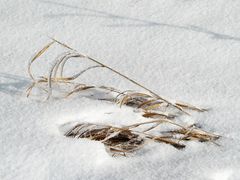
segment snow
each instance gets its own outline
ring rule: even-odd
[[[213,1],[205,0],[161,0],[157,1],[141,0],[108,0],[104,1],[90,0],[86,1],[80,0],[65,1],[43,0],[0,0],[0,52],[1,56],[0,67],[0,179],[67,179],[71,180],[86,179],[183,179],[235,180],[239,179],[240,157],[240,136],[239,132],[240,120],[240,60],[240,36],[239,32],[240,8],[240,1],[234,0],[217,0]],[[192,104],[212,108],[209,112],[194,115],[189,121],[195,121],[207,130],[222,135],[219,146],[209,143],[189,142],[187,147],[180,151],[164,144],[151,143],[131,157],[112,158],[106,152],[102,143],[82,139],[69,139],[63,136],[59,130],[62,124],[76,121],[101,122],[119,125],[133,122],[141,116],[126,107],[120,108],[105,102],[97,101],[87,98],[71,98],[64,100],[52,100],[44,102],[26,98],[25,90],[30,82],[27,72],[27,65],[28,61],[36,51],[49,41],[48,36],[54,37],[66,43],[84,53],[94,57],[138,81],[163,96],[176,100],[181,100]],[[89,73],[81,78],[83,82],[108,85],[123,89],[138,89],[137,87],[103,69],[102,72]],[[46,59],[46,63],[33,68],[39,73],[45,73],[47,67],[51,65],[53,54],[48,54],[50,58]],[[78,70],[78,65],[72,69]]]

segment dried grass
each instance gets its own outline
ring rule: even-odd
[[[185,147],[183,141],[196,140],[203,142],[209,141],[212,142],[219,138],[219,136],[206,132],[192,125],[188,127],[183,126],[174,122],[174,121],[165,118],[151,121],[147,121],[142,123],[138,123],[127,126],[121,127],[116,127],[108,125],[95,124],[87,123],[81,123],[76,125],[65,134],[65,136],[75,138],[87,138],[93,140],[102,142],[105,146],[109,154],[114,155],[126,155],[142,148],[149,140],[156,142],[169,144],[178,149],[181,149]],[[158,135],[151,133],[154,129],[158,128],[162,123],[164,123],[178,127],[177,129],[169,131],[163,132]],[[139,128],[140,126],[151,125],[153,126],[146,128],[148,129]]]
[[[59,41],[52,38],[52,41],[43,47],[30,61],[28,65],[28,73],[33,82],[32,83],[27,90],[27,96],[31,95],[32,89],[37,87],[43,90],[47,93],[47,99],[52,98],[53,84],[64,85],[70,85],[66,91],[66,93],[62,98],[66,98],[80,92],[91,89],[101,90],[107,93],[113,93],[115,98],[101,100],[107,100],[119,104],[120,107],[124,105],[138,109],[143,113],[143,117],[153,119],[152,121],[147,121],[143,123],[139,123],[119,128],[107,125],[92,124],[86,123],[79,124],[71,129],[65,134],[67,137],[86,138],[102,142],[111,154],[120,154],[124,155],[127,153],[133,152],[140,148],[145,144],[146,140],[150,140],[169,144],[179,149],[180,149],[186,146],[179,142],[190,140],[198,140],[202,142],[208,141],[213,142],[220,137],[218,136],[204,131],[194,125],[188,127],[175,123],[174,119],[181,114],[190,115],[189,112],[192,111],[203,112],[208,110],[185,103],[179,102],[174,103],[162,97],[148,88],[118,71],[102,63],[96,59],[84,54],[80,53],[67,45]],[[80,83],[76,80],[83,74],[91,70],[100,68],[104,68],[143,89],[146,92],[139,92],[131,90],[121,91],[112,87],[89,85]],[[47,75],[41,76],[37,78],[32,74],[32,64],[55,44],[67,49],[67,51],[59,55],[56,59],[53,65],[49,70]],[[67,62],[74,58],[78,58],[85,61],[93,62],[95,65],[89,67],[71,76],[65,76],[66,67],[65,66]],[[175,128],[170,131],[164,132],[160,132],[159,136],[154,135],[149,132],[159,127],[163,123],[175,126]],[[145,130],[137,131],[137,127],[146,125],[147,124],[153,124]],[[163,135],[160,133],[166,133]]]
[[[92,88],[99,89],[103,89],[107,91],[112,91],[119,94],[116,97],[116,102],[122,105],[139,106],[139,108],[145,106],[143,109],[151,110],[163,105],[173,107],[183,113],[190,114],[184,110],[205,111],[207,109],[203,109],[184,103],[173,103],[162,97],[148,88],[142,85],[134,80],[114,69],[102,63],[94,58],[88,56],[84,54],[78,52],[65,44],[58,41],[54,39],[41,49],[30,61],[28,65],[28,71],[29,75],[33,81],[32,85],[28,88],[27,92],[28,96],[30,95],[32,88],[40,84],[44,84],[47,85],[47,89],[45,89],[48,93],[47,99],[51,98],[52,92],[52,83],[58,83],[56,84],[62,83],[66,84],[67,83],[74,84],[75,86],[71,91],[70,89],[66,96],[69,96],[75,93],[88,89]],[[80,84],[74,81],[86,72],[92,69],[96,69],[98,68],[105,68],[131,82],[137,86],[145,90],[148,93],[133,92],[128,90],[123,92],[114,88],[102,86],[99,87],[94,85],[90,85]],[[67,48],[68,51],[60,55],[55,61],[47,76],[42,76],[37,79],[33,76],[31,69],[32,64],[51,47],[55,43]],[[96,65],[88,67],[80,72],[69,77],[63,76],[64,69],[66,62],[71,60],[73,58],[78,58],[90,61],[95,63]]]

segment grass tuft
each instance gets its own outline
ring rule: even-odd
[[[116,127],[108,125],[97,124],[87,123],[80,123],[76,125],[68,131],[65,135],[66,137],[79,138],[86,138],[88,139],[102,142],[105,146],[108,153],[114,156],[117,155],[121,155],[125,156],[136,151],[140,149],[145,145],[147,141],[151,141],[168,144],[178,149],[183,149],[186,145],[182,142],[192,140],[197,140],[201,142],[213,141],[218,140],[219,136],[202,130],[198,128],[193,125],[186,127],[176,123],[172,120],[164,118],[162,119],[147,121],[142,123],[138,123],[127,126],[120,127]],[[174,130],[167,131],[157,134],[152,132],[164,123],[178,128]],[[146,128],[142,127],[142,126],[152,125]]]
[[[108,99],[99,99],[118,104],[120,107],[125,105],[139,110],[147,121],[122,127],[116,127],[108,125],[81,123],[75,126],[68,131],[64,136],[76,138],[86,138],[97,141],[101,141],[105,146],[108,152],[113,155],[125,155],[133,152],[139,149],[145,145],[147,141],[151,140],[151,141],[169,144],[176,148],[181,149],[185,147],[184,141],[197,140],[201,142],[215,142],[220,136],[205,131],[197,127],[193,124],[187,127],[176,122],[175,119],[181,115],[190,115],[190,111],[203,112],[207,111],[207,109],[194,106],[187,103],[179,102],[174,103],[162,97],[153,91],[129,77],[94,58],[81,53],[67,45],[51,37],[52,41],[46,45],[35,54],[28,64],[28,73],[32,81],[32,83],[27,90],[27,98],[31,95],[33,88],[38,88],[43,90],[47,95],[46,99],[53,97],[53,85],[64,86],[68,85],[65,94],[61,98],[67,98],[81,92],[92,89],[99,90],[112,94],[114,98]],[[132,90],[121,91],[115,88],[102,85],[103,86],[98,86],[91,84],[84,84],[78,81],[79,77],[91,70],[96,70],[100,68],[104,68],[143,89],[145,92],[140,92]],[[49,70],[47,74],[39,77],[35,77],[32,72],[32,64],[47,51],[48,51],[53,44],[63,47],[66,51],[58,56]],[[67,69],[65,66],[68,61],[76,58],[94,63],[95,64],[79,72],[70,76],[65,76]],[[165,131],[157,131],[158,135],[151,132],[160,127],[161,124],[167,124],[171,130]]]

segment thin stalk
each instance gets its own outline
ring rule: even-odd
[[[114,69],[109,66],[102,63],[96,59],[83,54],[79,53],[80,56],[83,56],[93,62],[95,62],[95,63],[100,65],[101,66],[106,68],[115,73],[131,82],[136,85],[147,91],[151,94],[155,96],[157,98],[162,100],[178,109],[186,114],[190,115],[188,113],[184,111],[181,107],[173,103],[172,103],[164,98],[163,98],[156,93],[150,89],[144,86],[138,82],[132,79],[120,72]],[[50,38],[59,44],[62,45],[67,48],[76,52],[78,52],[78,51],[59,41],[53,38]],[[50,92],[49,94],[51,94]]]

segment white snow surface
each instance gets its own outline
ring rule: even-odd
[[[119,179],[157,179],[236,180],[240,179],[240,63],[240,0],[161,0],[157,1],[143,0],[70,0],[0,0],[0,7],[0,146],[0,179],[5,180],[21,179],[38,180]],[[189,142],[186,148],[180,151],[168,145],[153,143],[149,144],[131,157],[123,157],[113,158],[106,153],[103,144],[85,139],[70,139],[63,136],[59,131],[59,127],[64,123],[75,121],[84,122],[101,122],[119,125],[133,123],[142,116],[126,107],[120,108],[116,105],[83,97],[60,100],[51,100],[42,102],[26,97],[25,90],[31,81],[27,73],[27,67],[28,61],[36,51],[49,41],[48,36],[54,37],[70,45],[79,51],[93,56],[112,67],[129,76],[165,97],[175,100],[181,100],[195,105],[212,108],[209,112],[194,115],[190,120],[201,124],[204,129],[223,135],[218,142],[222,146],[217,146],[211,143]],[[82,81],[102,85],[108,85],[123,89],[138,89],[137,87],[104,69],[103,71],[93,71],[86,76],[82,76]],[[34,68],[40,74],[46,72],[46,65],[42,65]],[[76,66],[72,69],[77,70],[80,66]],[[49,66],[52,61],[46,60]]]

